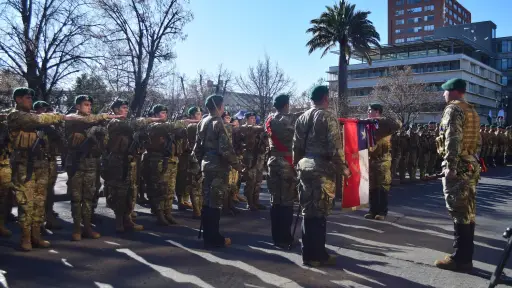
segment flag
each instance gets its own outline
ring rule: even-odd
[[[359,207],[366,207],[369,203],[369,147],[375,146],[375,138],[374,133],[377,128],[376,124],[358,122],[358,119],[348,119],[340,118],[339,120],[343,123],[344,145],[345,159],[352,173],[351,177],[345,179],[345,185],[342,197],[342,209],[355,209]]]

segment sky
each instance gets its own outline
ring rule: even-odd
[[[204,70],[209,73],[216,73],[220,64],[235,75],[245,75],[249,67],[254,65],[267,54],[273,62],[277,62],[287,75],[294,81],[296,92],[300,93],[308,88],[320,78],[327,78],[326,72],[330,66],[337,66],[337,56],[331,53],[321,58],[321,50],[309,55],[305,45],[311,36],[305,32],[310,26],[310,20],[316,18],[325,10],[325,6],[335,4],[334,0],[190,0],[189,8],[194,13],[194,20],[186,25],[184,31],[187,35],[186,40],[176,44],[177,57],[176,62],[179,72],[186,74],[188,79],[194,78],[199,70]],[[512,36],[512,27],[508,12],[512,11],[512,0],[459,0],[472,14],[472,22],[493,21],[497,26],[497,37]],[[370,18],[380,34],[382,44],[387,44],[387,0],[351,0],[357,9],[371,11]]]

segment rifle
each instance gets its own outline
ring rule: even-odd
[[[87,154],[88,150],[90,147],[89,142],[92,136],[88,136],[80,145],[78,150],[74,153],[72,154],[71,163],[71,167],[68,173],[68,178],[70,179],[75,175],[78,170],[79,162],[82,157],[83,156]],[[89,130],[93,128],[92,126],[87,132],[89,132]]]
[[[300,204],[299,204],[296,216],[296,218],[292,235],[292,240],[289,245],[288,248],[288,250],[292,250],[295,238],[294,239],[296,231],[298,222],[300,218],[301,206]]]
[[[25,183],[29,182],[31,180],[33,172],[34,164],[34,157],[39,147],[44,141],[42,138],[44,137],[45,132],[41,129],[36,132],[37,137],[36,141],[32,145],[28,155],[28,159],[27,166]]]

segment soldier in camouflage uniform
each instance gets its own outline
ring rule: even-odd
[[[101,235],[92,229],[91,220],[93,209],[93,203],[96,191],[98,168],[98,163],[102,152],[100,148],[107,132],[106,128],[101,123],[110,118],[120,118],[123,116],[108,115],[104,114],[98,115],[90,115],[93,102],[93,98],[86,95],[80,95],[75,98],[75,106],[77,111],[75,115],[84,116],[91,120],[87,122],[66,122],[65,128],[65,132],[68,145],[67,153],[66,168],[68,176],[68,194],[71,195],[71,209],[73,220],[73,226],[72,241],[79,241],[83,238],[97,239]],[[84,226],[84,230],[81,229],[81,222]]]
[[[422,126],[420,125],[418,130],[419,142],[420,143],[418,151],[419,151],[418,161],[418,165],[420,173],[420,179],[424,179],[428,167],[429,159],[430,161],[429,144],[429,140],[430,136],[428,132],[428,125]]]
[[[427,166],[426,173],[430,175],[432,175],[436,174],[436,163],[439,157],[437,153],[437,148],[435,139],[437,138],[436,131],[437,127],[435,122],[429,122],[428,127],[428,146],[429,160]]]
[[[485,125],[481,123],[480,127],[481,145],[481,147],[479,155],[480,159],[484,159],[484,163],[486,162],[487,152],[487,137],[488,137],[487,133],[485,129]]]
[[[235,203],[239,202],[236,194],[238,178],[239,174],[237,170],[232,167],[229,173],[228,182],[228,188],[227,193],[224,197],[224,201],[222,209],[222,214],[224,215],[235,216],[241,212],[235,207]],[[240,155],[235,147],[235,143],[239,140],[240,129],[234,127],[231,123],[231,117],[228,111],[224,111],[221,117],[225,126],[229,138],[232,139],[232,145],[236,154]],[[242,160],[242,157],[239,156],[239,159]]]
[[[419,137],[417,131],[417,127],[414,123],[410,128],[408,132],[409,142],[409,146],[408,167],[408,171],[409,177],[411,181],[415,181],[416,179],[416,174],[418,166],[418,148],[420,144]]]
[[[507,127],[506,128],[507,145],[506,148],[506,164],[512,162],[512,126],[509,126]]]
[[[367,219],[384,220],[388,212],[388,195],[390,188],[392,179],[390,170],[391,164],[391,135],[397,132],[401,127],[401,123],[393,119],[382,116],[383,108],[381,104],[371,104],[368,108],[368,118],[378,122],[378,128],[375,132],[375,145],[369,149],[369,165],[370,185],[369,189],[370,203],[370,207],[369,211],[364,217]]]
[[[405,178],[407,166],[409,155],[409,137],[406,131],[406,126],[408,125],[404,125],[400,131],[399,138],[401,155],[399,165],[399,174],[400,182],[403,183],[405,182]]]
[[[209,111],[209,115],[201,120],[198,125],[196,141],[193,154],[195,158],[200,163],[203,176],[203,204],[201,224],[204,237],[204,244],[205,248],[217,248],[231,246],[231,239],[227,238],[220,234],[219,228],[219,224],[222,206],[224,201],[223,197],[227,194],[230,166],[241,172],[243,167],[234,151],[231,141],[222,119],[221,116],[224,111],[223,97],[218,95],[212,95],[207,98],[205,105]]]
[[[267,183],[269,191],[271,195],[271,228],[274,245],[281,248],[286,248],[292,243],[296,242],[291,234],[291,228],[293,221],[293,211],[294,201],[297,197],[296,184],[296,173],[293,166],[292,149],[295,125],[298,118],[303,113],[289,113],[289,95],[280,95],[275,98],[273,107],[278,111],[269,116],[265,125],[266,131],[270,138],[270,157],[268,161],[268,176]]]
[[[392,178],[394,178],[398,176],[397,172],[399,171],[399,165],[401,156],[400,139],[400,131],[398,131],[392,135],[391,140],[391,153],[392,157],[391,172]]]
[[[10,212],[11,208],[9,204],[12,191],[13,187],[11,180],[11,168],[9,162],[9,158],[12,152],[12,148],[9,142],[9,136],[7,124],[7,114],[2,113],[0,116],[0,237],[10,237],[13,233],[5,227],[7,216]]]
[[[491,125],[490,128],[489,132],[488,145],[489,145],[488,152],[488,165],[495,168],[496,166],[495,156],[496,154],[498,141],[496,133],[497,133],[497,126],[495,125]]]
[[[452,79],[442,85],[447,106],[444,110],[441,122],[440,136],[436,139],[440,154],[444,157],[443,168],[444,166],[443,190],[448,210],[454,222],[454,231],[455,240],[454,244],[455,252],[442,260],[438,260],[434,263],[438,268],[450,270],[467,271],[471,270],[474,247],[475,218],[476,210],[476,186],[480,176],[480,167],[477,154],[480,149],[479,116],[472,105],[465,101],[466,82],[461,79]]]
[[[245,113],[246,123],[241,128],[244,140],[246,145],[243,158],[243,163],[246,168],[244,174],[245,185],[244,190],[244,194],[247,199],[247,208],[251,211],[266,210],[265,206],[259,203],[259,198],[263,176],[263,172],[267,140],[266,142],[266,134],[262,126],[256,126],[256,114],[252,112]]]
[[[195,161],[192,157],[193,148],[195,144],[195,139],[197,132],[197,123],[190,123],[186,128],[188,144],[183,154],[179,157],[178,170],[176,179],[176,192],[178,196],[178,208],[183,207],[180,209],[187,208],[189,206],[186,200],[190,197],[191,201],[190,207],[192,207],[194,219],[200,219],[201,215],[202,203],[201,174],[194,171],[192,165]],[[191,107],[187,112],[190,120],[199,121],[202,119],[202,110],[198,107]]]
[[[496,134],[497,136],[497,149],[496,156],[495,158],[498,164],[498,165],[503,166],[505,165],[505,158],[507,141],[505,133],[505,127],[503,126],[499,126]]]
[[[57,179],[58,174],[57,171],[58,164],[57,163],[57,156],[59,156],[64,146],[64,137],[55,125],[43,127],[48,139],[47,147],[49,156],[49,178],[46,202],[45,206],[46,216],[46,221],[45,228],[49,230],[59,230],[63,228],[58,222],[55,216],[55,213],[53,209],[55,199],[55,193],[54,189]],[[36,101],[33,106],[33,110],[38,114],[51,112],[52,108],[46,101]]]
[[[108,137],[106,145],[106,154],[107,160],[102,163],[106,166],[104,178],[105,182],[105,187],[109,192],[107,198],[108,206],[114,210],[116,221],[116,232],[122,233],[126,230],[143,231],[143,226],[134,223],[131,214],[134,209],[135,203],[135,195],[138,191],[137,182],[137,164],[138,150],[140,145],[139,132],[151,123],[164,120],[159,118],[138,118],[136,119],[115,119],[109,122],[107,127],[108,131]],[[117,115],[127,116],[129,109],[127,100],[118,99],[112,103],[110,109]]]
[[[329,106],[329,89],[325,86],[319,86],[313,89],[311,96],[314,106],[299,117],[296,122],[293,143],[293,162],[297,172],[299,181],[299,197],[303,215],[302,230],[302,254],[303,264],[311,266],[336,265],[336,257],[328,254],[325,248],[326,236],[326,218],[330,213],[335,192],[336,171],[340,171],[344,177],[350,177],[350,172],[344,158],[343,135],[339,125],[339,121],[336,116],[327,110]]]

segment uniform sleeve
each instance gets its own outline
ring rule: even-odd
[[[306,146],[305,139],[306,137],[304,128],[307,123],[303,123],[305,122],[305,117],[299,117],[295,124],[295,130],[294,134],[292,147],[293,153],[293,165],[296,166],[300,160],[304,157],[305,153],[305,144]]]
[[[342,171],[343,169],[347,168],[345,161],[343,145],[342,139],[343,135],[343,131],[340,130],[339,121],[332,115],[326,115],[325,122],[327,126],[328,151],[329,155],[332,155],[332,161],[338,171]]]
[[[141,117],[141,118],[134,119],[130,124],[132,128],[132,129],[137,130],[141,129],[147,126],[152,123],[152,122],[151,118],[145,118]]]
[[[203,126],[203,120],[202,120],[198,123],[195,138],[195,144],[193,148],[193,152],[192,154],[194,159],[200,164],[204,155],[203,152],[204,151],[203,142],[201,139],[201,129],[205,129],[201,126]]]
[[[446,119],[446,130],[444,131],[445,135],[445,147],[446,154],[444,158],[447,164],[447,169],[456,169],[461,151],[462,142],[463,138],[463,130],[464,114],[462,110],[458,107],[454,105],[451,105],[446,108],[446,111],[444,116]]]
[[[56,124],[64,119],[64,115],[55,113],[50,113],[36,114],[17,111],[10,113],[7,119],[8,120],[8,124],[10,128],[26,127],[43,126],[48,126],[54,124]]]
[[[225,128],[223,123],[219,122],[214,122],[215,128],[214,126],[214,131],[219,134],[218,141],[218,146],[219,152],[218,150],[219,155],[227,161],[231,166],[239,164],[239,161],[237,156],[235,153],[232,145],[230,136]]]

